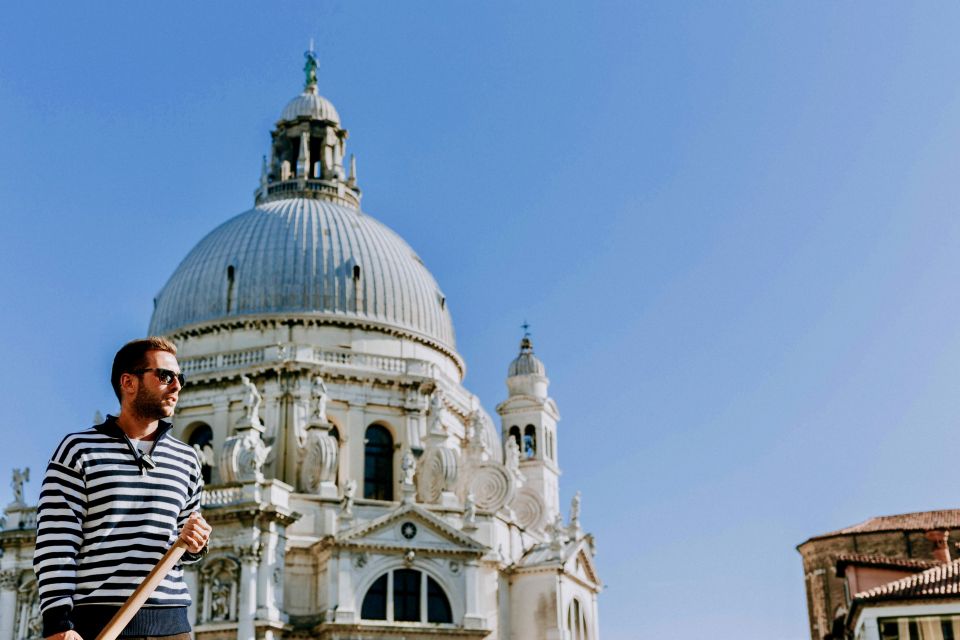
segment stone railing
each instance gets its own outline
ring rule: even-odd
[[[358,208],[360,203],[359,191],[355,187],[336,179],[327,180],[315,179],[308,179],[304,177],[293,177],[287,180],[272,182],[258,188],[255,192],[255,199],[258,204],[267,201],[298,194],[308,197],[320,197]]]
[[[182,370],[188,377],[233,369],[242,369],[270,362],[299,362],[309,364],[318,364],[362,370],[374,370],[395,374],[434,377],[437,368],[431,363],[424,360],[331,350],[305,345],[285,344],[200,357],[185,358],[180,361]]]
[[[395,373],[410,373],[413,368],[418,373],[430,366],[424,361],[394,357],[332,351],[327,351],[315,347],[313,354],[314,360],[318,363],[373,369]]]
[[[208,356],[181,359],[181,369],[187,376],[210,372],[236,368],[241,368],[262,363],[266,358],[266,350],[262,348],[230,352]]]
[[[242,486],[222,486],[203,490],[201,498],[201,506],[206,507],[215,507],[224,506],[241,502],[243,498]]]

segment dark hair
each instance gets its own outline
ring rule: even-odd
[[[118,400],[121,400],[120,379],[123,374],[131,372],[146,365],[146,354],[150,351],[164,351],[176,355],[177,351],[176,346],[168,340],[162,337],[151,336],[146,338],[131,341],[126,344],[116,353],[113,363],[110,380]]]

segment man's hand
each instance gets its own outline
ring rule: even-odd
[[[205,520],[197,510],[189,516],[180,533],[180,539],[186,543],[188,551],[195,554],[201,552],[208,542],[212,528]],[[57,638],[57,640],[79,640],[79,635],[75,638]]]
[[[84,640],[75,630],[69,630],[49,636],[44,640]]]

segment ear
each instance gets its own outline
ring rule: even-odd
[[[119,382],[121,391],[121,398],[129,394],[135,394],[139,384],[139,377],[131,373],[125,373],[121,375]]]

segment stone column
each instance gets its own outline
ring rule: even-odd
[[[357,617],[356,610],[356,605],[354,596],[352,568],[349,557],[340,556],[338,560],[337,567],[338,577],[337,581],[338,599],[338,605],[335,617],[335,622],[340,623],[351,623],[355,622]]]
[[[210,425],[214,436],[212,444],[215,451],[220,451],[226,439],[232,435],[232,431],[229,424],[229,401],[225,396],[220,396],[215,399],[213,403],[213,414]],[[212,472],[212,483],[223,482],[219,475],[220,471],[218,466],[214,466]]]
[[[256,548],[249,547],[238,550],[241,567],[237,617],[238,621],[237,640],[255,640],[255,628],[254,623],[257,607],[257,574],[258,554]]]
[[[325,575],[326,583],[326,610],[325,620],[332,620],[339,605],[340,600],[338,587],[340,551],[334,551],[329,558]]]
[[[13,570],[0,571],[0,638],[7,639],[12,639],[14,634],[14,625],[17,614],[16,607],[17,593],[16,589],[17,583],[17,571]]]
[[[465,596],[466,608],[463,622],[463,626],[468,629],[478,629],[483,628],[484,620],[480,612],[480,580],[481,578],[477,561],[475,560],[470,560],[465,563],[464,579],[465,583]]]
[[[257,579],[257,619],[286,622],[283,610],[283,594],[285,527],[275,521],[269,521],[261,528],[261,551]]]
[[[364,422],[365,413],[363,404],[356,404],[351,401],[347,411],[345,431],[349,433],[350,443],[344,442],[346,449],[340,457],[340,487],[345,486],[346,481],[352,478],[357,481],[357,496],[363,498],[364,439],[366,426]]]

